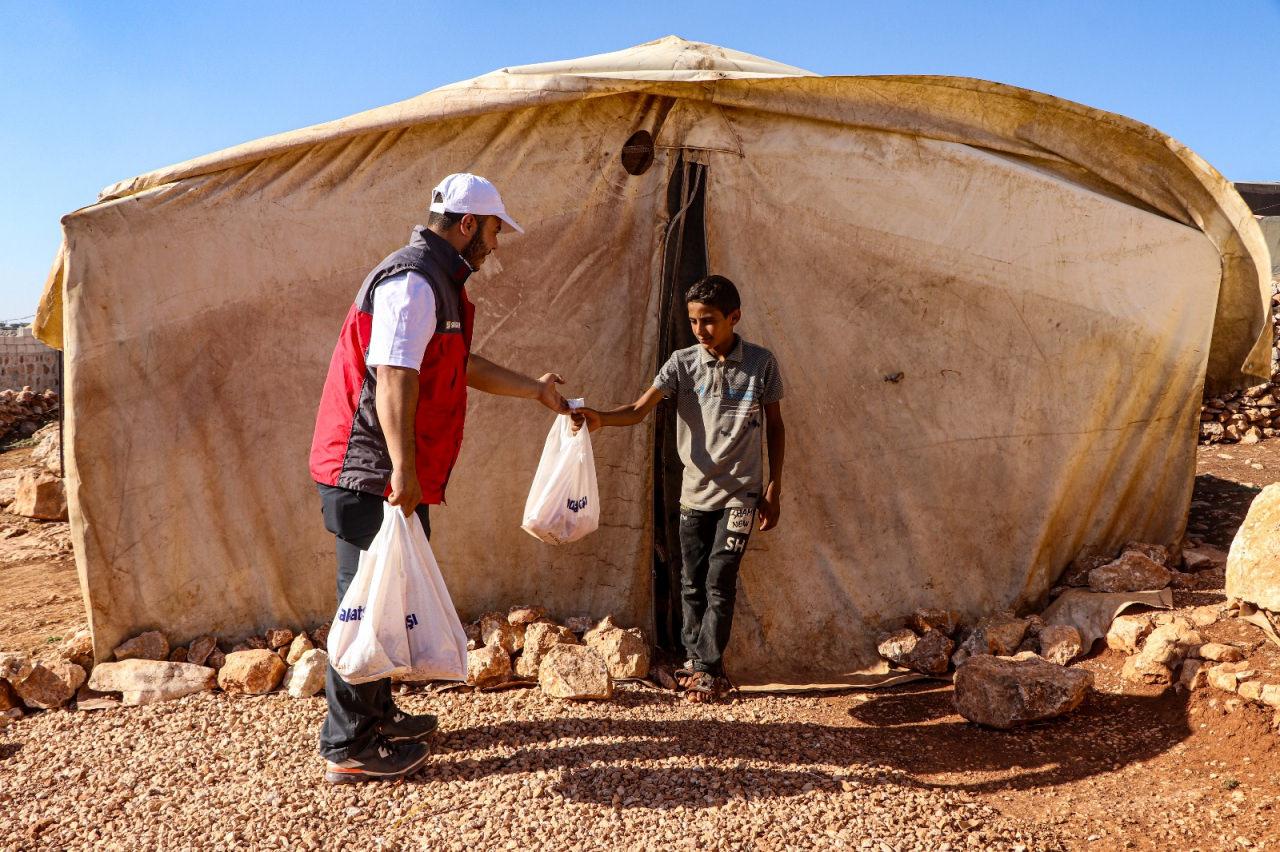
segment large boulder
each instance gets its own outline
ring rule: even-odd
[[[633,679],[646,677],[649,671],[650,659],[649,645],[640,628],[624,629],[613,623],[611,619],[607,618],[594,629],[583,636],[584,643],[604,660],[613,679]]]
[[[485,646],[468,652],[467,659],[467,674],[466,683],[473,686],[482,687],[495,686],[510,680],[512,672],[511,655],[498,644]]]
[[[587,646],[561,644],[553,647],[543,656],[539,669],[539,686],[546,695],[557,698],[576,700],[606,700],[612,697],[612,679],[605,661]]]
[[[294,698],[310,697],[324,688],[329,659],[325,651],[313,648],[302,653],[295,664],[289,668],[284,679],[284,686],[287,693]]]
[[[17,695],[27,707],[35,709],[53,709],[64,706],[73,698],[77,689],[84,684],[86,677],[84,669],[73,663],[63,660],[35,664],[28,676],[11,683]]]
[[[128,640],[115,648],[113,653],[117,662],[129,659],[145,659],[163,661],[167,660],[170,649],[169,643],[162,633],[155,631],[149,631]]]
[[[103,663],[94,668],[88,682],[89,688],[97,692],[121,692],[123,704],[135,706],[157,703],[212,689],[216,683],[217,672],[209,667],[189,663],[160,661],[141,659],[130,659],[121,662]]]
[[[1008,729],[1018,724],[1052,718],[1066,713],[1079,706],[1092,686],[1093,674],[1087,670],[1064,668],[1034,657],[1018,660],[976,654],[957,669],[954,682],[955,705],[960,715],[973,722],[993,728]]]
[[[265,694],[276,688],[280,683],[286,670],[286,665],[279,655],[269,649],[252,649],[227,654],[223,667],[217,671],[217,683],[226,693]]]
[[[67,504],[63,480],[59,477],[44,472],[32,473],[22,473],[18,478],[14,498],[8,508],[11,513],[26,517],[44,520],[67,520]]]
[[[1280,482],[1266,486],[1254,499],[1244,521],[1231,544],[1227,561],[1225,590],[1227,597],[1243,600],[1270,611],[1280,611],[1280,532]]]
[[[1135,550],[1123,552],[1121,557],[1088,573],[1088,584],[1091,590],[1098,592],[1131,592],[1162,589],[1169,585],[1173,574],[1166,568],[1142,553]]]
[[[546,622],[535,622],[527,625],[522,653],[515,663],[515,672],[518,677],[528,679],[537,679],[541,661],[546,652],[558,644],[578,644],[578,637],[566,627]]]

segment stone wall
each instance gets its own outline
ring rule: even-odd
[[[30,325],[20,326],[0,326],[0,390],[7,389],[19,390],[26,386],[37,392],[52,390],[61,394],[59,375],[59,353],[33,337]]]

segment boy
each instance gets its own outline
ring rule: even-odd
[[[676,399],[678,453],[683,464],[679,532],[682,554],[682,641],[689,660],[677,674],[692,701],[721,699],[732,687],[724,676],[723,655],[729,639],[738,570],[758,511],[761,532],[778,525],[786,435],[780,407],[784,387],[777,362],[771,351],[743,340],[734,330],[741,317],[740,297],[734,284],[723,276],[711,275],[695,283],[686,294],[688,316],[697,345],[674,352],[661,369],[650,388],[636,402],[608,411],[580,408],[575,416],[575,430],[585,420],[591,432],[603,426],[628,426],[641,422],[665,396]],[[762,469],[762,422],[767,434],[769,478],[766,484]]]

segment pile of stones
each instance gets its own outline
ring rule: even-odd
[[[546,608],[524,605],[513,607],[507,612],[489,612],[466,626],[468,641],[467,685],[483,689],[535,684],[550,697],[574,700],[607,700],[613,696],[613,681],[646,678],[650,668],[650,646],[640,628],[622,628],[609,615],[598,621],[586,616],[570,617],[562,624],[549,617]]]
[[[999,729],[1054,717],[1079,707],[1092,685],[1092,673],[1067,666],[1089,650],[1074,625],[1047,623],[1041,615],[1018,616],[1011,612],[991,613],[971,625],[964,625],[958,612],[926,608],[910,614],[901,627],[880,637],[878,653],[892,664],[922,674],[941,677],[954,670],[956,711],[971,721]],[[1114,551],[1088,546],[1073,561],[1051,593],[1055,597],[1076,586],[1097,593],[1124,593],[1162,590],[1170,586],[1189,589],[1222,588],[1225,554],[1208,547],[1183,548],[1134,542]],[[1146,657],[1135,647],[1129,652],[1137,655],[1126,668],[1156,676],[1165,667],[1186,657],[1196,637],[1176,632],[1182,622],[1173,619],[1168,629],[1157,632]],[[1172,673],[1166,673],[1164,683],[1171,683]],[[1115,620],[1124,625],[1126,615]]]
[[[30,437],[43,425],[58,418],[61,408],[60,395],[55,391],[49,390],[39,394],[27,386],[19,390],[8,389],[0,391],[0,440],[6,441]]]
[[[69,706],[87,710],[123,705],[144,705],[180,698],[194,693],[217,689],[230,694],[262,695],[279,689],[296,698],[310,697],[323,689],[328,660],[324,647],[328,631],[327,625],[309,633],[279,627],[227,647],[212,635],[199,636],[186,646],[172,647],[162,632],[152,631],[135,636],[114,649],[112,661],[94,665],[92,636],[87,629],[80,629],[48,658],[34,659],[22,652],[0,652],[0,727],[22,716],[29,710],[46,710]]]
[[[1203,402],[1200,417],[1200,444],[1231,443],[1250,444],[1280,435],[1280,352],[1273,344],[1271,366],[1271,381],[1239,391],[1235,391],[1214,397],[1206,397]],[[1280,278],[1272,281],[1272,304],[1273,340],[1280,340]]]

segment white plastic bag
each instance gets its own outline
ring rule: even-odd
[[[327,647],[331,665],[347,683],[363,683],[394,676],[404,680],[466,680],[467,640],[417,514],[406,517],[399,508],[384,503],[384,522],[367,551],[361,554],[358,570],[339,606],[328,637]]]
[[[599,521],[598,491],[589,431],[585,424],[575,435],[572,431],[570,415],[558,415],[548,435],[525,507],[522,528],[540,540],[552,544],[561,544],[579,540],[598,528]],[[583,400],[570,400],[570,408],[581,407]]]

